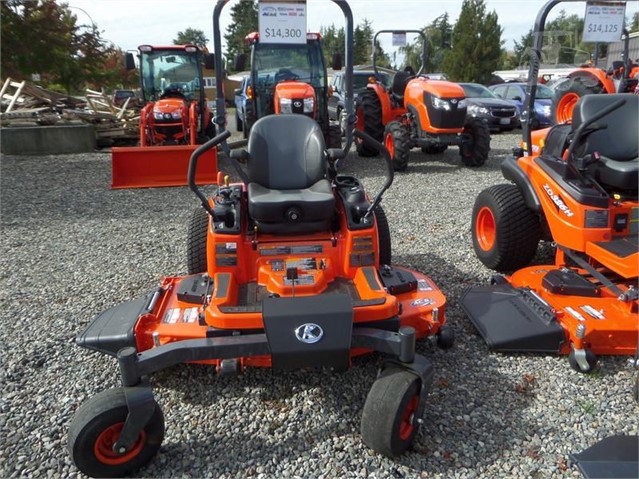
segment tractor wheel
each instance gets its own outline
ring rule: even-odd
[[[369,135],[377,141],[382,142],[384,135],[384,126],[382,122],[382,112],[381,103],[375,91],[367,89],[360,94],[360,104],[358,110],[358,122],[357,127]],[[366,144],[361,140],[357,138],[356,145],[357,154],[361,157],[368,157],[375,156],[379,153],[376,149]]]
[[[92,477],[121,477],[146,465],[156,454],[160,448],[164,435],[165,425],[162,411],[156,402],[154,412],[130,450],[121,454],[112,449],[118,438],[128,414],[128,409],[124,392],[122,388],[106,390],[91,398],[78,409],[73,418],[68,435],[68,449],[74,464],[82,473]]]
[[[499,184],[484,190],[478,195],[473,208],[471,226],[473,245],[476,255],[485,266],[500,272],[512,271],[528,265],[535,255],[541,236],[541,230],[539,220],[535,213],[528,208],[520,191],[514,184]]]
[[[373,211],[377,225],[378,235],[379,259],[380,265],[390,265],[392,258],[392,249],[391,236],[387,218],[380,204]]]
[[[330,125],[327,130],[326,135],[326,148],[335,148],[342,149],[341,138],[341,133],[339,125]]]
[[[462,161],[466,166],[473,167],[482,166],[488,158],[488,154],[490,150],[490,134],[489,129],[486,123],[480,119],[473,118],[468,121],[464,127],[464,134],[471,136],[471,140],[460,145],[460,153]]]
[[[242,132],[243,130],[243,123],[238,114],[237,110],[236,109],[235,115],[236,127],[236,131],[238,132]]]
[[[402,455],[413,443],[420,424],[416,415],[419,407],[420,395],[420,380],[415,374],[398,368],[389,367],[383,371],[381,375],[374,383],[366,398],[361,420],[361,433],[363,442],[370,448],[379,453],[391,458]]]
[[[604,92],[603,87],[598,81],[593,78],[590,85],[586,84],[587,79],[583,77],[576,77],[559,85],[556,90],[555,97],[553,101],[551,117],[558,124],[567,122],[571,120],[574,107],[578,100],[583,96],[589,94],[598,94]]]
[[[569,353],[568,360],[570,367],[574,370],[581,373],[588,374],[592,372],[595,368],[597,364],[598,360],[597,356],[591,350],[587,349],[585,351],[585,359],[587,363],[587,369],[582,369],[578,363],[576,358],[574,349],[571,349],[571,352]]]
[[[209,221],[209,214],[201,207],[197,207],[192,214],[189,223],[187,235],[187,268],[188,274],[197,274],[207,272],[207,237]]]
[[[392,161],[393,167],[395,171],[405,171],[408,165],[410,150],[410,134],[407,127],[399,122],[393,121],[388,124],[386,128],[384,142],[386,147],[389,151]]]
[[[423,146],[421,149],[424,154],[440,154],[447,150],[448,146],[448,145],[437,143],[431,143],[426,146]]]

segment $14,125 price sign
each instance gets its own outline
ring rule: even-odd
[[[620,41],[625,14],[625,2],[604,3],[602,2],[588,2],[586,8],[586,12],[584,24],[583,41],[588,42],[599,42],[608,43]]]
[[[298,2],[293,1],[287,2],[272,2],[260,1],[258,10],[259,18],[259,25],[260,43],[306,43],[306,4],[304,1]]]

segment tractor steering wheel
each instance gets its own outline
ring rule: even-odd
[[[276,73],[275,78],[275,82],[276,84],[282,81],[291,80],[298,80],[300,77],[291,70],[287,68],[282,68]]]
[[[173,85],[169,85],[163,92],[161,96],[160,97],[161,99],[168,98],[182,98],[182,99],[186,100],[186,97],[181,87]]]

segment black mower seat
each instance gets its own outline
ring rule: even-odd
[[[397,71],[394,76],[391,90],[392,96],[396,99],[399,104],[403,105],[405,89],[409,80],[413,77],[409,72],[403,71]]]
[[[335,198],[330,183],[326,178],[327,167],[324,137],[321,129],[315,121],[303,115],[292,114],[290,115],[271,115],[258,120],[252,127],[248,142],[248,150],[250,158],[248,165],[248,205],[249,215],[258,227],[258,231],[269,234],[298,234],[315,232],[329,228],[334,214]]]
[[[627,103],[595,122],[607,128],[590,133],[585,140],[583,146],[577,148],[574,154],[581,155],[597,152],[601,155],[601,160],[591,166],[590,171],[596,180],[602,184],[614,188],[624,190],[637,190],[639,186],[639,96],[632,94],[594,94],[583,96],[577,103],[573,112],[573,131],[577,129],[582,123],[608,106],[621,99],[625,99]]]

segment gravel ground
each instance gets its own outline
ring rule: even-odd
[[[491,274],[473,255],[470,232],[470,213],[475,196],[485,187],[502,181],[498,163],[518,141],[517,133],[493,135],[491,157],[485,166],[472,170],[461,166],[456,148],[428,158],[415,149],[407,173],[399,174],[383,200],[393,239],[394,262],[429,274],[449,297],[448,319],[458,338],[452,350],[440,350],[429,340],[420,343],[417,350],[433,360],[436,377],[415,449],[395,461],[375,455],[362,444],[359,432],[360,413],[381,358],[375,355],[357,359],[350,371],[334,375],[326,371],[287,373],[251,368],[238,377],[216,377],[211,367],[184,364],[153,376],[154,393],[166,416],[167,434],[159,454],[139,475],[145,477],[532,477],[580,477],[579,471],[567,464],[567,453],[580,451],[607,435],[637,432],[638,407],[631,397],[632,371],[626,357],[603,358],[595,374],[583,375],[570,370],[565,357],[491,354],[462,311],[457,300],[466,287],[486,283]],[[0,477],[71,477],[79,475],[66,452],[67,431],[75,409],[95,393],[118,384],[117,366],[113,359],[75,347],[74,337],[96,313],[155,288],[161,276],[186,273],[186,223],[198,201],[187,188],[110,190],[110,154],[104,153],[41,157],[3,157],[1,183],[2,241],[1,265],[2,391],[0,431]],[[371,192],[382,184],[381,160],[352,157],[345,162],[344,172],[354,172]],[[540,249],[539,261],[549,260],[548,247]]]

